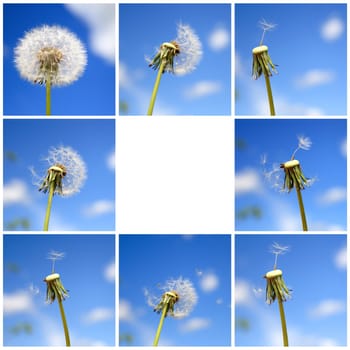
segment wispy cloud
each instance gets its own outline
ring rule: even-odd
[[[115,59],[115,13],[113,4],[67,4],[67,9],[83,20],[89,26],[89,43],[94,53],[109,61],[110,63],[114,63]]]
[[[219,27],[215,29],[210,33],[208,40],[209,47],[214,51],[219,51],[229,46],[230,40],[230,32],[226,29],[222,27]]]
[[[203,272],[200,276],[199,284],[202,291],[207,292],[211,292],[217,289],[219,285],[219,279],[217,275],[215,273],[211,272]]]
[[[114,282],[115,280],[115,264],[114,262],[110,262],[104,269],[104,276],[106,280],[110,282]]]
[[[94,324],[106,321],[113,319],[114,315],[114,310],[110,308],[98,307],[97,307],[88,312],[87,314],[83,315],[83,319],[84,323],[90,324]]]
[[[254,295],[252,291],[253,290],[249,282],[246,281],[241,279],[237,279],[235,283],[235,294],[234,292],[235,298],[235,304],[237,305],[250,306],[254,305],[255,300],[254,299]]]
[[[236,195],[240,195],[250,193],[261,193],[262,189],[263,186],[262,186],[260,174],[255,169],[251,168],[247,168],[237,172],[237,173],[235,177],[235,183]]]
[[[84,213],[85,215],[90,217],[94,217],[106,214],[111,213],[114,211],[114,202],[109,200],[99,200],[95,202],[94,202],[84,209]]]
[[[186,98],[191,99],[201,98],[210,95],[215,94],[221,91],[222,87],[221,83],[220,82],[212,81],[200,81],[191,86],[186,89],[184,93]]]
[[[335,74],[334,72],[329,70],[314,69],[306,72],[301,76],[296,79],[296,85],[301,88],[308,88],[323,85],[330,83],[335,80]]]
[[[13,179],[4,185],[3,192],[3,202],[4,206],[16,204],[27,205],[31,203],[30,197],[29,193],[28,188],[25,182],[19,179]]]
[[[108,169],[113,170],[115,170],[115,151],[113,150],[112,152],[108,154],[106,158],[106,162]]]
[[[321,29],[321,36],[324,40],[329,41],[333,41],[338,39],[343,33],[345,29],[345,25],[341,19],[336,17],[331,17],[333,18],[330,18],[322,24]]]
[[[131,303],[124,299],[121,299],[119,303],[119,320],[122,322],[127,322],[132,323],[134,320],[135,319],[133,310],[132,309]]]
[[[19,290],[13,293],[5,293],[3,299],[3,311],[5,316],[14,314],[23,313],[32,313],[34,310],[34,304],[31,296],[29,292],[25,290]]]
[[[344,301],[340,300],[331,299],[327,299],[322,301],[317,305],[309,310],[310,317],[311,316],[317,318],[322,318],[332,316],[341,313],[346,312],[346,304]]]
[[[346,269],[347,267],[347,250],[346,246],[344,246],[337,252],[334,258],[334,262],[337,268],[342,269]]]
[[[324,205],[331,205],[340,202],[345,201],[347,197],[347,191],[346,187],[334,187],[330,188],[324,193],[319,197],[319,202]]]
[[[209,328],[210,324],[211,323],[209,319],[205,318],[194,318],[190,319],[181,324],[180,329],[183,332],[192,332],[201,330]]]
[[[347,155],[347,141],[345,138],[341,143],[340,148],[341,153],[345,158]]]

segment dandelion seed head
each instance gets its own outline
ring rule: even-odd
[[[185,317],[192,311],[198,299],[196,291],[192,284],[190,280],[180,277],[176,279],[171,279],[167,280],[164,284],[158,284],[157,287],[159,290],[156,294],[145,288],[144,293],[148,305],[155,309],[159,306],[163,299],[163,296],[167,293],[175,293],[178,295],[178,299],[174,305],[173,313],[170,315],[176,318],[180,318]]]
[[[84,72],[87,61],[87,54],[84,46],[78,38],[72,33],[66,29],[58,26],[53,26],[44,25],[44,26],[35,28],[25,34],[18,44],[14,51],[15,59],[15,64],[21,76],[25,79],[33,83],[45,84],[49,78],[52,86],[61,86],[70,84],[77,80]]]
[[[85,182],[87,175],[86,165],[80,155],[70,147],[61,146],[59,147],[52,147],[49,151],[48,155],[44,160],[48,165],[43,176],[38,176],[33,167],[31,170],[35,180],[35,185],[39,186],[39,190],[43,190],[43,192],[47,192],[48,180],[48,172],[53,169],[58,168],[62,170],[63,174],[61,186],[55,189],[55,193],[65,196],[70,196],[80,191]]]
[[[152,59],[146,58],[149,64],[149,66],[157,70],[160,67],[161,63],[165,61],[164,72],[174,73],[178,75],[184,75],[193,71],[197,66],[202,56],[202,45],[200,40],[192,28],[188,25],[179,24],[177,27],[177,38],[169,42],[164,42],[157,51],[155,55]]]

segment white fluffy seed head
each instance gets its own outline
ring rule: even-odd
[[[65,175],[62,180],[62,196],[70,196],[80,191],[80,190],[84,184],[87,177],[87,169],[85,163],[79,154],[74,150],[70,147],[64,146],[59,147],[52,147],[49,151],[48,156],[44,159],[48,164],[44,174],[40,176],[31,168],[32,172],[35,181],[35,185],[41,186],[47,174],[48,169],[57,166],[58,163],[65,168]]]
[[[154,308],[162,301],[162,297],[165,293],[169,293],[173,295],[176,295],[178,299],[174,306],[174,312],[172,316],[176,318],[180,318],[188,316],[193,309],[198,299],[196,291],[192,284],[190,280],[180,277],[176,279],[170,279],[165,282],[164,285],[159,285],[160,294],[155,295],[146,289],[145,294],[148,305]]]
[[[25,34],[25,36],[20,40],[14,52],[15,56],[15,64],[21,76],[30,82],[44,84],[50,78],[51,86],[61,86],[70,84],[77,80],[84,72],[87,61],[87,54],[84,46],[78,38],[72,33],[66,29],[58,26],[49,26],[45,25],[41,27],[35,28]]]

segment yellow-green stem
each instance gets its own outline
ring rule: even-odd
[[[165,303],[165,306],[164,304],[161,316],[157,330],[156,335],[154,339],[153,346],[158,346],[158,343],[160,336],[161,331],[163,326],[164,320],[168,310],[169,305],[167,304],[169,303]]]
[[[271,116],[275,116],[276,115],[275,112],[273,97],[272,92],[270,81],[270,78],[266,71],[264,69],[264,73],[266,86],[268,98],[270,110],[270,114]]]
[[[159,67],[157,76],[156,80],[151,97],[150,103],[149,106],[147,113],[148,116],[150,116],[154,113],[153,112],[155,101],[157,94],[161,78],[161,77],[163,73],[166,62],[165,60],[162,60],[162,62],[160,66]]]
[[[50,77],[48,74],[46,81],[46,115],[51,115],[51,84]]]
[[[302,225],[303,231],[308,231],[308,228],[306,218],[305,211],[302,198],[300,187],[297,185],[296,184],[296,189],[298,200],[300,212],[301,219],[302,221]]]
[[[48,231],[50,216],[52,204],[53,194],[54,196],[55,184],[53,180],[50,184],[50,186],[48,196],[48,200],[45,217],[43,231]]]
[[[287,347],[288,345],[289,347],[288,340],[288,336],[286,322],[284,310],[283,303],[280,297],[278,297],[278,302],[280,315],[282,331],[283,339],[283,346]]]
[[[64,330],[66,346],[69,347],[71,346],[70,341],[69,332],[64,310],[62,300],[59,296],[58,301],[59,306],[62,322]]]

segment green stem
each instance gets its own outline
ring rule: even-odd
[[[302,222],[303,231],[308,231],[308,228],[306,218],[305,211],[302,198],[300,187],[297,185],[296,184],[296,189],[298,200],[300,212],[300,214]]]
[[[53,181],[51,181],[50,186],[48,197],[48,201],[46,211],[43,231],[48,231],[49,222],[50,218],[51,209],[52,205],[52,201],[54,193],[55,187],[55,182]]]
[[[51,115],[51,82],[50,77],[48,74],[46,81],[46,115]]]
[[[270,81],[270,78],[266,71],[264,69],[264,73],[266,86],[268,97],[269,104],[270,110],[270,114],[271,116],[275,116],[276,115],[275,112],[273,97],[272,92]]]
[[[163,326],[164,320],[168,310],[169,305],[166,303],[163,308],[161,316],[157,330],[156,335],[154,339],[153,346],[158,346],[158,343],[160,336],[161,331]]]
[[[70,347],[71,346],[70,341],[69,332],[64,310],[62,300],[60,296],[58,299],[58,303],[59,305],[62,322],[64,330],[66,345],[68,347]]]
[[[278,297],[278,302],[280,315],[282,331],[283,339],[283,346],[287,347],[288,345],[289,347],[288,340],[288,336],[286,322],[284,310],[283,303],[280,297]]]
[[[159,67],[157,76],[155,84],[153,90],[149,106],[147,113],[148,117],[152,115],[156,97],[157,95],[158,90],[162,74],[163,74],[164,68],[166,64],[166,60],[162,60],[162,62],[160,66]]]

